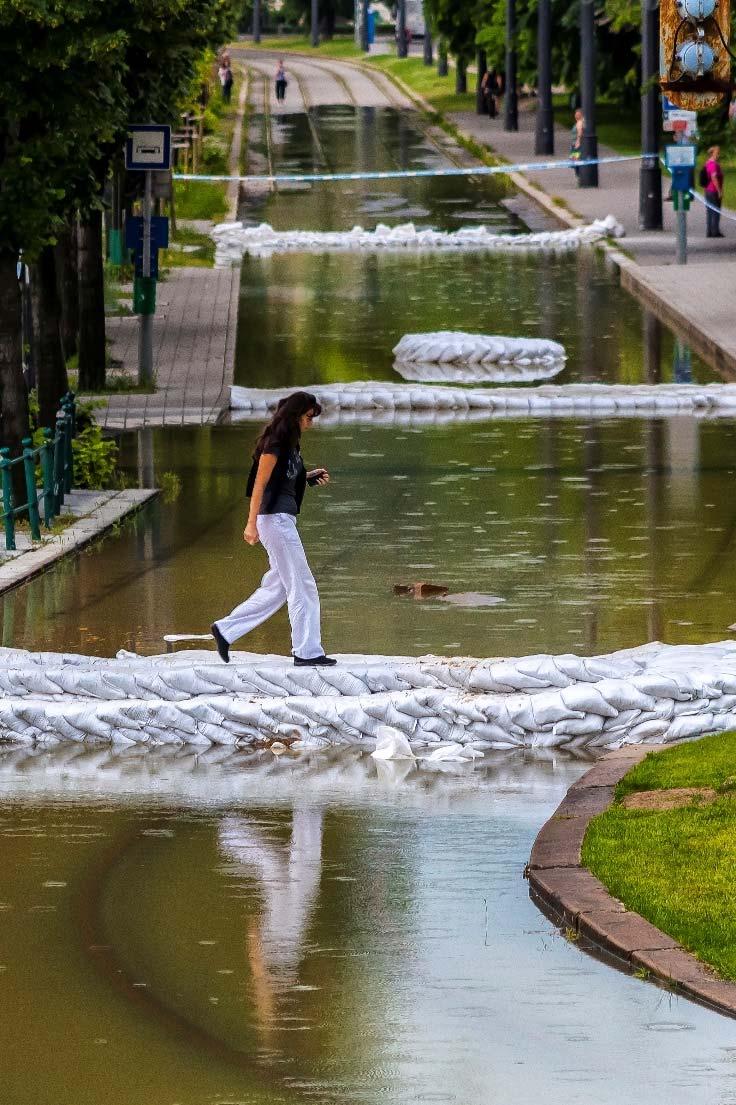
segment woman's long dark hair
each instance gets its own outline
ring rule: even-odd
[[[293,447],[298,444],[301,436],[299,421],[301,416],[311,411],[315,417],[321,413],[322,408],[315,395],[302,391],[298,391],[280,400],[270,422],[265,426],[256,443],[253,455],[254,459],[258,459],[266,446],[272,447],[286,445]]]

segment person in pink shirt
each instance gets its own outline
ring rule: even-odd
[[[724,236],[720,230],[720,210],[722,202],[724,174],[719,162],[720,150],[719,146],[713,146],[708,151],[708,159],[705,164],[704,175],[708,179],[705,188],[705,198],[709,206],[706,209],[706,215],[707,225],[706,236],[720,238]]]

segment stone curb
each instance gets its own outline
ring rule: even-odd
[[[581,862],[581,849],[588,823],[611,805],[616,783],[651,751],[660,751],[662,747],[639,746],[621,748],[605,756],[571,788],[556,811],[543,827],[535,840],[526,872],[531,900],[554,923],[575,933],[584,949],[596,953],[622,970],[647,972],[652,980],[723,1015],[736,1018],[736,983],[723,980],[670,937],[635,912],[627,910]]]
[[[137,511],[148,501],[159,494],[158,490],[127,489],[119,492],[112,492],[89,513],[79,518],[61,533],[45,540],[43,544],[20,554],[0,566],[0,596],[35,577],[64,557],[78,551],[110,529],[126,516]]]

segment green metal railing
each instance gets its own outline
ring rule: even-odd
[[[38,504],[42,504],[43,524],[48,529],[59,514],[66,494],[72,490],[74,476],[72,442],[76,432],[76,407],[74,393],[70,392],[61,400],[61,409],[57,415],[55,433],[46,427],[43,431],[44,441],[34,449],[31,437],[23,438],[21,455],[11,460],[9,447],[0,448],[0,472],[2,483],[2,511],[0,515],[4,525],[6,550],[15,550],[16,517],[27,511],[32,540],[41,540],[41,512]],[[14,501],[12,468],[23,464],[27,499],[24,503],[16,505]],[[36,487],[36,467],[39,463],[41,470],[41,488]]]

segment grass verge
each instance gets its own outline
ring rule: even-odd
[[[415,92],[423,97],[438,114],[475,109],[475,91],[459,94],[455,92],[455,72],[452,68],[446,78],[438,76],[436,66],[425,66],[421,58],[414,57],[400,59],[392,54],[370,56],[366,61],[370,66],[393,76],[397,76]],[[473,87],[474,74],[468,74],[469,87]]]
[[[614,805],[590,823],[582,849],[582,861],[628,908],[642,915],[728,979],[736,979],[736,883],[732,877],[736,864],[736,732],[713,736],[651,755],[625,776],[616,789]],[[696,786],[713,788],[718,794],[710,804],[696,799],[681,808],[665,810],[627,810],[619,803],[632,792]]]
[[[258,46],[254,45],[250,40],[242,44],[254,49],[261,49],[273,52],[288,54],[290,52],[308,53],[316,57],[322,56],[332,58],[357,58],[365,56],[355,43],[352,35],[336,35],[330,40],[323,40],[316,48],[311,45],[310,37],[305,35],[274,36],[263,38]]]

